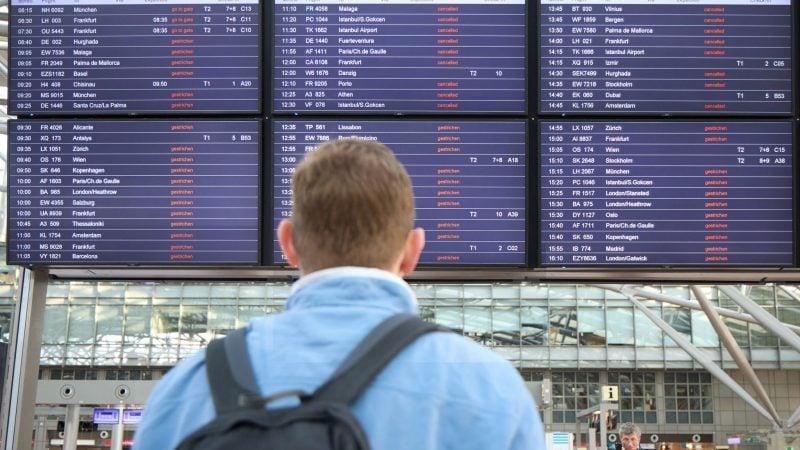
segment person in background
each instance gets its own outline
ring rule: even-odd
[[[323,383],[367,333],[385,319],[399,313],[419,313],[413,290],[401,279],[415,268],[426,240],[423,229],[413,227],[415,211],[412,188],[407,172],[387,147],[374,141],[349,139],[327,142],[306,157],[293,174],[293,216],[281,222],[276,233],[287,262],[299,269],[300,278],[292,287],[284,312],[255,319],[247,327],[246,338],[249,355],[262,396],[295,389],[310,393]],[[516,369],[495,353],[456,333],[427,333],[402,351],[379,375],[352,407],[373,449],[387,450],[494,449],[545,450],[544,434],[533,399]],[[136,450],[174,448],[182,439],[215,417],[202,351],[175,366],[157,385],[148,401],[133,443]]]
[[[641,437],[641,431],[639,427],[633,423],[629,422],[620,425],[619,432],[621,442],[623,450],[639,450],[639,446]]]

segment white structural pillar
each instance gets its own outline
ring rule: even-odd
[[[76,450],[77,446],[80,418],[80,406],[76,404],[70,404],[72,405],[67,405],[66,410],[65,425],[63,443],[63,450]]]
[[[120,405],[118,408],[119,414],[118,416],[119,420],[113,427],[112,431],[111,442],[110,450],[123,450],[124,432],[124,426],[123,419],[124,405]]]
[[[47,416],[38,416],[36,419],[36,423],[34,443],[34,450],[45,450],[49,449],[49,443],[47,440]]]
[[[39,268],[33,271],[23,269],[10,339],[9,352],[9,368],[6,372],[6,391],[3,395],[2,409],[0,413],[2,430],[3,448],[7,450],[28,450],[32,449],[35,404],[46,294],[49,275],[46,268]]]
[[[767,436],[769,440],[767,446],[767,450],[786,450],[787,444],[785,436],[782,430],[775,430]]]
[[[599,422],[600,428],[600,450],[607,450],[607,419],[609,408],[608,402],[604,401],[601,401],[600,406],[600,417]]]

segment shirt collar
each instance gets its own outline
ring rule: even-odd
[[[349,266],[342,266],[316,271],[301,277],[293,284],[290,291],[290,295],[293,295],[309,285],[320,283],[330,279],[348,277],[356,277],[373,278],[395,283],[403,287],[414,304],[416,304],[416,297],[410,286],[400,277],[390,272],[381,269],[365,267]]]

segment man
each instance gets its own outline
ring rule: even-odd
[[[620,425],[619,432],[623,450],[638,450],[641,437],[641,431],[639,427],[633,423],[629,422]]]
[[[415,295],[401,277],[414,270],[424,245],[424,230],[413,228],[414,208],[412,188],[406,171],[385,146],[375,142],[349,139],[326,143],[308,156],[297,168],[293,178],[293,208],[291,220],[281,221],[276,235],[289,264],[298,267],[301,277],[294,285],[283,313],[254,320],[247,328],[248,351],[262,395],[295,389],[310,393],[325,381],[366,334],[383,320],[396,313],[418,313]],[[469,340],[451,333],[430,333],[417,339],[386,367],[353,406],[354,414],[363,426],[373,450],[506,449],[545,449],[543,432],[532,398],[515,369],[505,359]],[[214,417],[202,352],[174,367],[152,392],[134,441],[135,449],[169,449]]]

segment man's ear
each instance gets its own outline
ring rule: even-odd
[[[296,250],[293,245],[292,238],[293,229],[290,219],[283,219],[279,224],[277,231],[277,237],[282,251],[285,256],[288,263],[291,267],[299,267],[299,261]]]
[[[414,270],[417,264],[425,244],[425,231],[421,228],[415,228],[410,231],[405,245],[403,255],[398,268],[397,274],[402,277]]]

